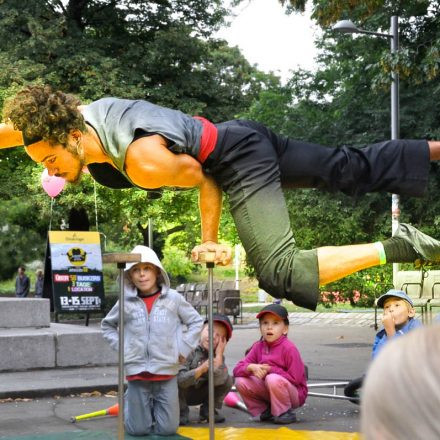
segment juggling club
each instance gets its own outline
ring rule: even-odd
[[[106,409],[100,410],[93,412],[76,416],[71,417],[70,421],[73,423],[83,420],[96,417],[109,415],[110,416],[117,416],[119,408],[118,404],[116,404]]]
[[[225,396],[224,401],[225,405],[229,406],[230,407],[239,409],[243,411],[248,412],[246,405],[238,398],[237,394],[233,392],[230,392]]]

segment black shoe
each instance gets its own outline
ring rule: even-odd
[[[209,414],[208,405],[203,404],[200,406],[199,415],[199,421],[204,422],[204,421],[208,421],[209,417]],[[225,417],[216,409],[214,409],[214,419],[215,423],[222,423],[225,421]]]
[[[179,426],[184,426],[188,424],[189,422],[189,410],[188,406],[184,405],[186,406],[181,405],[183,406],[180,410]]]
[[[394,236],[402,239],[409,243],[420,257],[420,261],[417,260],[416,263],[422,264],[425,262],[440,262],[440,241],[437,240],[425,234],[408,224],[400,223],[399,227]]]
[[[179,422],[179,426],[184,426],[188,424],[189,422],[189,416],[186,414],[181,414],[180,417]]]
[[[297,420],[296,415],[293,409],[289,409],[289,410],[282,414],[278,416],[274,416],[274,418],[273,423],[278,424],[288,424],[295,423]]]
[[[274,416],[271,413],[271,409],[269,405],[259,416],[261,422],[272,421],[274,420]]]

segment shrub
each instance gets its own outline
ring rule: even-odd
[[[327,307],[331,307],[334,304],[349,304],[354,307],[370,307],[374,304],[374,300],[389,288],[392,288],[392,265],[384,267],[377,267],[356,273],[335,282],[328,284],[321,289],[320,303]]]

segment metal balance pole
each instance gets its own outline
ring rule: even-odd
[[[209,428],[209,440],[215,440],[215,423],[214,400],[214,353],[213,320],[213,269],[215,265],[215,252],[205,252],[200,255],[200,262],[205,263],[208,271],[208,311],[209,346],[208,353],[209,359],[208,382],[208,402],[209,410],[208,414]]]
[[[120,286],[119,297],[119,315],[118,336],[119,340],[118,355],[118,404],[119,408],[118,413],[118,422],[117,424],[118,440],[124,440],[124,270],[127,262],[132,262],[136,263],[141,261],[141,254],[123,253],[108,253],[103,255],[102,259],[103,263],[116,263],[119,270],[119,282]]]

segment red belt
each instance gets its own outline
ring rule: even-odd
[[[198,116],[194,116],[194,119],[197,119],[201,121],[203,125],[202,135],[200,141],[200,150],[197,159],[200,163],[203,163],[214,149],[217,141],[218,132],[216,126],[208,120],[202,117]]]

